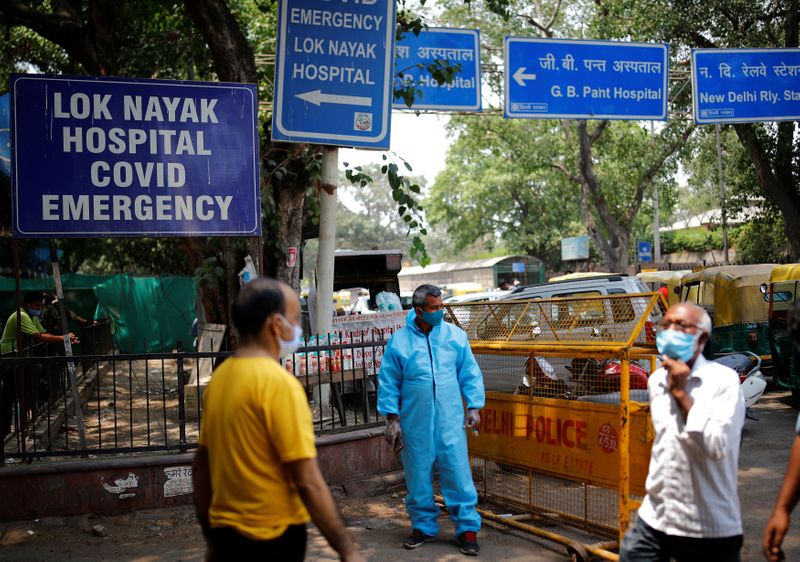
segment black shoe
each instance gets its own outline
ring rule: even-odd
[[[437,538],[434,536],[429,536],[416,529],[413,529],[411,534],[403,543],[404,548],[411,550],[415,549],[420,546],[427,542],[432,542]]]
[[[461,553],[471,556],[478,556],[480,549],[477,540],[476,532],[471,531],[467,531],[458,536],[458,540]]]

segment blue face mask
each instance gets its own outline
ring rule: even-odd
[[[429,312],[422,310],[420,312],[420,317],[423,321],[429,325],[433,326],[437,326],[441,324],[443,320],[444,310],[440,308],[440,310],[433,312]]]
[[[691,334],[671,329],[659,331],[656,337],[656,343],[659,353],[667,357],[687,362],[693,358],[697,342],[702,332],[695,334]]]
[[[39,309],[28,308],[28,312],[30,316],[39,317],[43,316],[42,315],[42,311],[43,310]]]

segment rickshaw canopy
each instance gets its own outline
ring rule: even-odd
[[[761,284],[769,281],[771,273],[777,264],[753,264],[749,265],[709,267],[703,270],[685,275],[680,283],[685,287],[700,284],[698,303],[713,313],[715,327],[754,322],[766,322],[768,317],[768,304],[760,290]]]
[[[774,283],[790,281],[800,281],[800,264],[782,264],[775,267],[771,272],[769,282]]]

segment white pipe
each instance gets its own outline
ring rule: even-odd
[[[322,179],[322,187],[319,192],[320,202],[319,249],[317,264],[317,303],[316,330],[317,334],[326,334],[330,333],[333,308],[332,303],[336,225],[336,189],[338,178],[338,147],[323,147]]]

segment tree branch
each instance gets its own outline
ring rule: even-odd
[[[652,184],[657,174],[660,172],[668,158],[681,148],[684,145],[695,129],[695,125],[693,124],[684,130],[678,139],[666,146],[659,156],[649,165],[640,179],[636,186],[632,200],[624,216],[625,224],[631,224],[639,211],[646,188]]]

